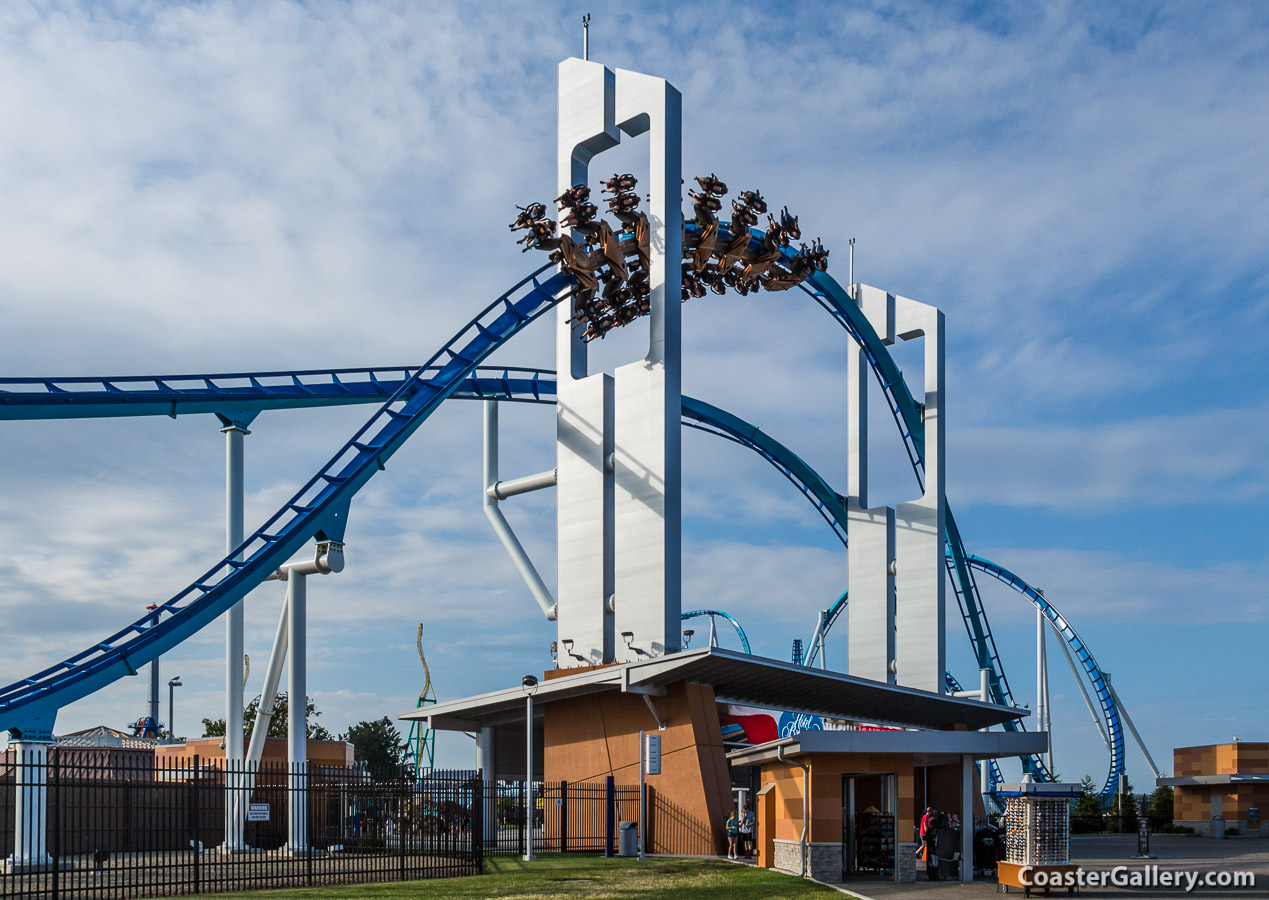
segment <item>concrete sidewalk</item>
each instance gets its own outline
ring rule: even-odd
[[[1223,841],[1190,836],[1156,835],[1151,838],[1151,850],[1157,859],[1143,860],[1131,858],[1136,851],[1136,835],[1072,836],[1072,858],[1086,870],[1109,871],[1123,865],[1129,874],[1142,872],[1144,866],[1158,866],[1160,871],[1233,872],[1249,871],[1255,873],[1255,888],[1198,888],[1188,893],[1183,888],[1143,887],[1086,887],[1078,890],[1079,896],[1089,898],[1133,896],[1140,897],[1261,898],[1269,900],[1269,838],[1233,838]],[[998,887],[994,881],[979,880],[971,884],[919,881],[914,884],[899,884],[861,880],[837,885],[866,900],[946,900],[997,896]],[[1052,897],[1066,896],[1066,889],[1054,888],[1048,894]],[[1034,889],[1031,896],[1043,896],[1042,889]],[[1022,896],[1018,889],[1010,889],[1011,896]]]

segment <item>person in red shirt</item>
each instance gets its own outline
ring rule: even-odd
[[[937,863],[934,844],[937,830],[938,814],[937,810],[928,806],[919,824],[919,833],[923,845],[922,856],[926,863],[927,877],[931,880],[937,880]]]

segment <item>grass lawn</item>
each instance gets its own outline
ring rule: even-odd
[[[339,898],[503,898],[640,898],[662,896],[740,900],[747,898],[793,898],[815,896],[844,896],[831,889],[796,877],[713,859],[652,858],[642,862],[628,858],[605,859],[591,854],[549,854],[527,864],[518,857],[486,857],[484,876],[377,884],[329,886],[221,895],[210,900],[278,900],[321,900]]]

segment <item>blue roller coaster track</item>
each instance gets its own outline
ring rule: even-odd
[[[545,265],[488,306],[407,379],[345,444],[282,508],[236,549],[174,597],[129,626],[56,665],[0,689],[0,726],[18,737],[50,734],[58,709],[128,675],[210,624],[312,539],[342,541],[351,498],[462,383],[488,355],[552,307],[570,287],[570,280],[557,272],[540,281],[550,267]]]
[[[708,616],[712,618],[716,616],[723,618],[731,624],[735,630],[746,654],[752,653],[746,633],[738,621],[726,612],[719,610],[702,609],[685,612],[681,614],[681,620],[689,620],[693,618]]]
[[[265,410],[381,402],[381,408],[301,490],[238,549],[202,577],[144,619],[55,666],[0,689],[0,726],[21,733],[47,731],[58,709],[130,673],[208,625],[312,538],[341,540],[351,498],[446,398],[554,402],[554,373],[525,368],[480,366],[488,355],[553,306],[571,283],[544,265],[481,312],[422,367],[314,370],[290,372],[100,378],[0,378],[0,420],[214,413],[226,418]],[[989,668],[992,697],[999,703],[1013,702],[971,570],[975,567],[1010,585],[1037,605],[1072,648],[1097,692],[1111,740],[1111,769],[1104,790],[1113,790],[1124,763],[1122,728],[1115,701],[1091,653],[1063,616],[1035,590],[1003,567],[966,554],[950,510],[947,517],[947,566],[980,667]],[[924,434],[919,408],[881,340],[840,285],[821,272],[801,287],[861,345],[888,401],[919,483],[923,481]],[[684,398],[683,424],[723,436],[756,451],[800,490],[845,544],[845,500],[795,454],[745,421],[703,402]],[[1037,756],[1023,763],[1039,778],[1050,777]],[[829,611],[826,631],[847,603],[844,593]]]

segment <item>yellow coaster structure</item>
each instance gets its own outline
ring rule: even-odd
[[[417,720],[412,723],[407,741],[416,779],[421,778],[434,768],[435,732],[421,720]],[[417,630],[416,641],[417,652],[424,670],[425,682],[417,700],[416,708],[429,703],[436,703],[437,699],[431,682],[430,671],[422,646],[423,624],[419,623]]]

